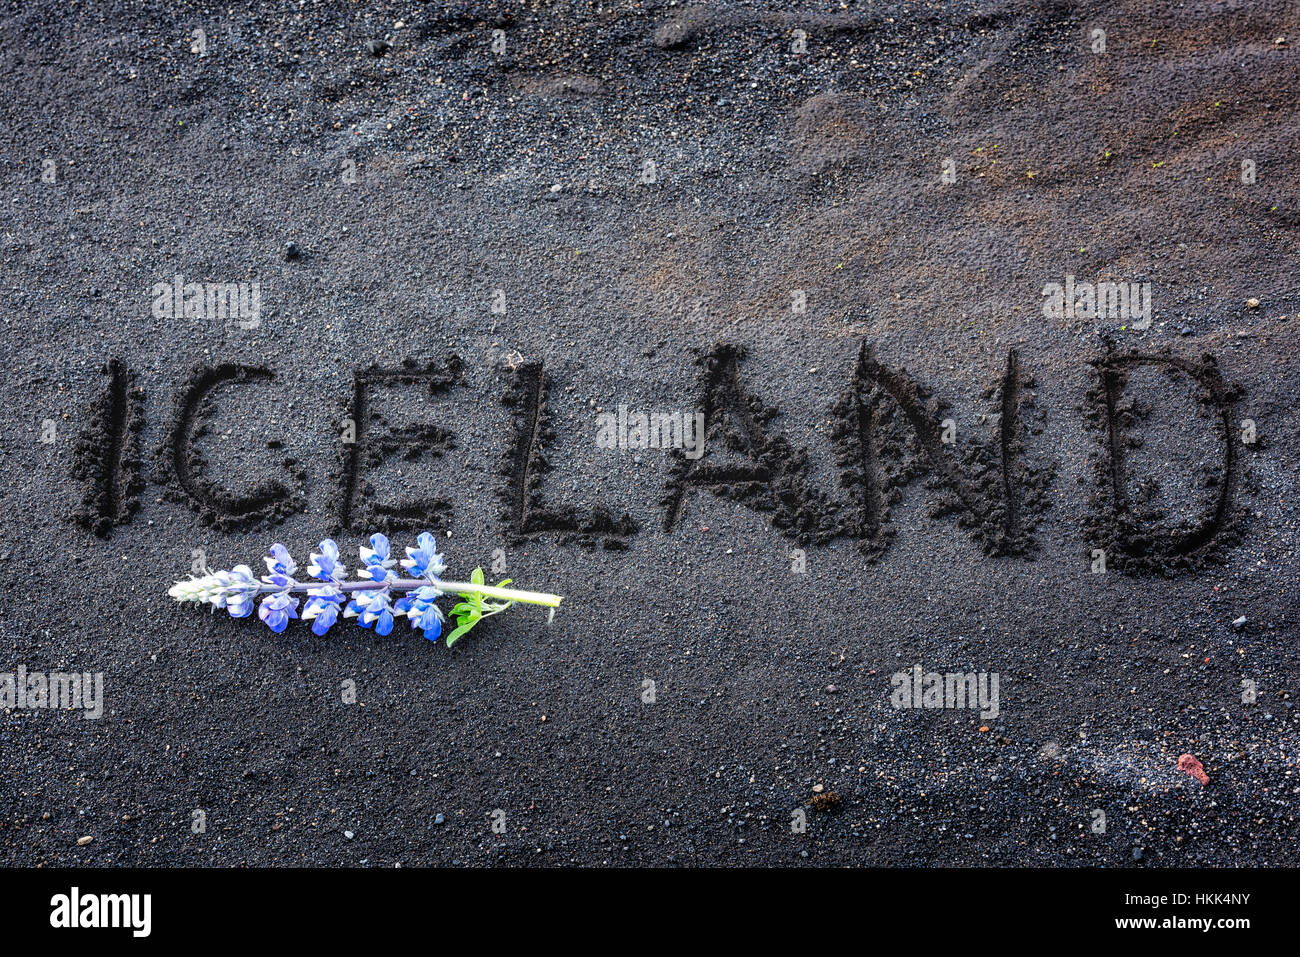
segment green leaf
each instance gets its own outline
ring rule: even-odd
[[[446,645],[449,649],[455,642],[472,628],[478,619],[472,621],[461,625],[448,634],[446,638]]]
[[[461,601],[456,603],[452,609],[451,614],[457,625],[445,638],[448,647],[470,630],[484,618],[501,612],[513,606],[516,602],[508,600],[491,600],[476,592],[466,592],[458,594]],[[480,567],[473,570],[470,576],[470,582],[476,586],[484,586],[485,581],[484,570]],[[502,588],[511,584],[513,579],[507,579],[500,582],[496,587]]]

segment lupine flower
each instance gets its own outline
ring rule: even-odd
[[[433,534],[424,531],[417,538],[417,548],[406,547],[407,558],[401,561],[401,566],[417,577],[426,577],[435,582],[446,567],[444,556],[436,552],[436,544]]]
[[[259,587],[249,567],[245,565],[237,565],[228,572],[218,573],[227,576],[224,583],[225,597],[225,606],[231,616],[237,618],[246,617],[252,613],[254,599]]]
[[[259,606],[259,618],[276,633],[282,633],[287,626],[289,619],[298,617],[297,613],[298,599],[290,597],[287,591],[278,591],[264,597]],[[283,576],[271,576],[275,578],[283,578]]]
[[[365,566],[360,572],[366,577],[374,581],[382,582],[396,579],[396,574],[390,570],[397,564],[396,560],[390,558],[390,544],[388,538],[381,533],[376,533],[370,537],[370,547],[361,546],[360,554]]]
[[[395,603],[395,609],[398,614],[406,614],[410,620],[412,628],[422,629],[426,638],[435,642],[440,635],[445,617],[442,611],[435,603],[436,599],[440,594],[435,587],[424,586]]]
[[[462,598],[450,611],[457,625],[444,639],[449,647],[484,618],[503,612],[517,602],[557,608],[562,599],[556,595],[508,589],[509,579],[491,587],[484,583],[482,569],[475,569],[469,582],[443,582],[439,577],[447,566],[431,534],[423,531],[400,565],[416,578],[400,579],[392,567],[399,563],[390,556],[390,542],[381,532],[370,536],[369,545],[360,548],[359,580],[347,581],[347,569],[340,563],[337,543],[323,539],[306,570],[317,581],[300,584],[292,577],[298,568],[285,546],[275,543],[264,560],[269,573],[258,580],[246,564],[177,582],[167,592],[176,601],[209,604],[240,618],[249,616],[260,594],[259,618],[278,634],[285,630],[290,620],[299,617],[297,593],[307,593],[300,617],[312,621],[312,632],[322,637],[340,617],[357,618],[359,623],[385,637],[392,632],[396,617],[404,616],[430,640],[438,640],[448,619],[436,601],[445,594]],[[392,591],[407,593],[393,602]]]
[[[353,598],[348,604],[344,612],[344,617],[358,617],[361,625],[368,628],[373,625],[377,634],[385,636],[391,632],[394,622],[394,609],[390,604],[388,595],[384,589],[356,592]]]
[[[332,539],[325,539],[319,544],[320,552],[311,554],[311,561],[308,567],[308,572],[311,576],[321,580],[339,582],[347,577],[347,570],[339,561],[339,550],[337,545]]]
[[[283,544],[276,543],[271,546],[269,555],[263,559],[272,575],[292,576],[297,569],[296,564]]]
[[[189,580],[176,583],[169,591],[169,595],[179,601],[187,601],[211,604],[214,609],[226,608],[233,617],[245,617],[251,613],[254,597],[261,587],[247,565],[238,565],[228,571],[220,571],[201,577],[191,576]]]
[[[318,636],[323,636],[338,618],[341,603],[346,599],[344,593],[334,587],[312,588],[302,613],[303,620],[313,620],[312,631]]]

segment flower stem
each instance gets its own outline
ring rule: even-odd
[[[369,590],[392,589],[402,591],[411,591],[431,585],[441,593],[450,595],[477,594],[491,598],[554,608],[559,607],[563,597],[557,595],[462,582],[442,581],[435,583],[420,579],[408,580],[397,580],[389,583],[379,582],[360,582],[352,581],[339,583],[335,587],[345,593]],[[329,583],[318,582],[299,582],[287,591],[293,592],[305,592],[309,589],[321,587]],[[263,593],[281,591],[274,586],[263,584],[258,590]]]
[[[461,582],[440,581],[435,587],[441,592],[448,594],[460,594],[475,593],[486,597],[554,608],[559,607],[563,597],[557,595]]]

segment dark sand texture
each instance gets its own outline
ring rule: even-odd
[[[6,3],[0,33],[4,379],[0,387],[0,670],[103,672],[105,715],[0,707],[0,863],[31,865],[1297,865],[1297,487],[1300,375],[1300,9],[1294,2],[942,3],[354,4],[330,1],[243,11],[185,3]],[[371,530],[405,545],[432,529],[460,578],[501,550],[516,585],[567,596],[553,624],[536,608],[495,617],[449,651],[400,626],[387,638],[342,622],[324,638],[175,605],[165,593],[201,550],[211,568],[253,564],[278,540],[300,561],[329,533],[351,558]],[[707,413],[706,456],[597,447],[598,414],[619,409]],[[891,675],[920,663],[925,671],[998,673],[1001,713],[892,708]],[[155,316],[153,287],[180,275],[188,282],[261,284],[257,322]],[[1151,327],[1117,317],[1045,317],[1042,289],[1066,281],[1150,283]],[[1208,785],[1177,769],[1183,753],[1203,761]]]

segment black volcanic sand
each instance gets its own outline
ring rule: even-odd
[[[1297,429],[1300,218],[1300,11],[1294,3],[987,3],[713,4],[289,5],[256,15],[179,3],[7,3],[0,49],[4,269],[0,670],[104,672],[106,715],[15,709],[0,714],[0,861],[29,865],[1296,864]],[[449,651],[400,625],[387,639],[349,623],[318,639],[299,621],[283,634],[167,599],[200,548],[213,568],[253,564],[278,540],[299,559],[331,532],[349,555],[375,529],[404,546],[427,524],[461,576],[503,551],[509,578],[566,597],[553,622],[531,607],[493,619]],[[597,415],[618,409],[708,412],[706,457],[597,447]],[[997,672],[1001,714],[892,708],[890,675],[918,663],[926,670]],[[261,283],[260,323],[153,317],[151,286],[180,274],[188,281]],[[1151,283],[1153,322],[1043,316],[1041,287],[1065,278]],[[1204,762],[1208,786],[1176,769],[1184,752]],[[355,414],[359,444],[338,441]]]

